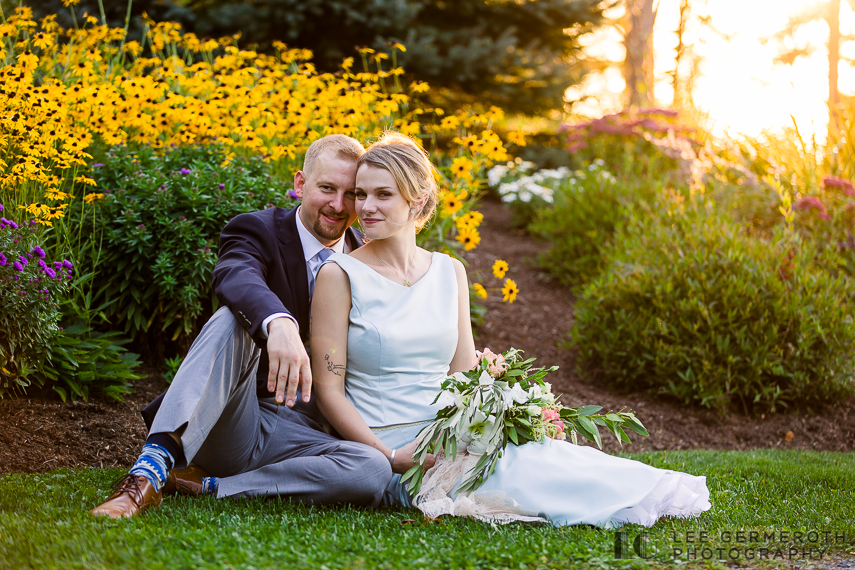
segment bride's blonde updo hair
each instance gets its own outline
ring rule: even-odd
[[[386,131],[379,140],[371,145],[359,159],[357,168],[365,164],[386,170],[392,174],[401,193],[412,209],[418,206],[421,201],[425,200],[425,204],[416,214],[416,227],[419,231],[430,219],[437,205],[438,198],[437,173],[426,152],[410,137],[397,132]]]

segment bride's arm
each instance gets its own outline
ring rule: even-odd
[[[349,277],[337,264],[329,263],[322,267],[318,274],[312,302],[311,319],[311,347],[313,384],[319,408],[323,415],[344,439],[359,442],[376,448],[389,459],[393,451],[374,434],[345,395],[345,369],[347,361],[347,337],[351,299]],[[416,441],[397,450],[392,468],[395,473],[403,473],[413,466],[412,456],[415,451]]]
[[[452,259],[458,283],[458,346],[449,367],[449,374],[456,372],[464,372],[470,370],[476,363],[475,347],[471,324],[469,297],[469,287],[465,269],[460,261]]]

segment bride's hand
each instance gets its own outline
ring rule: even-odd
[[[412,460],[419,443],[417,440],[410,443],[398,449],[397,449],[392,467],[394,473],[404,474],[417,463]],[[423,465],[425,470],[429,469],[434,465],[436,458],[434,454],[427,454]]]

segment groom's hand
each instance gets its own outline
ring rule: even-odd
[[[301,387],[302,396],[304,401],[308,402],[310,397],[312,380],[310,362],[296,325],[290,318],[277,318],[269,322],[267,348],[269,359],[268,390],[275,393],[275,401],[280,404],[284,402],[289,408],[294,405],[297,388]]]

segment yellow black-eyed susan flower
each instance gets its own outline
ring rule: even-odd
[[[504,277],[509,268],[508,263],[503,260],[497,259],[494,263],[492,267],[492,271],[494,276],[500,279]]]
[[[503,302],[513,303],[515,300],[519,291],[517,284],[510,278],[506,280],[504,285],[502,289],[503,297]]]

